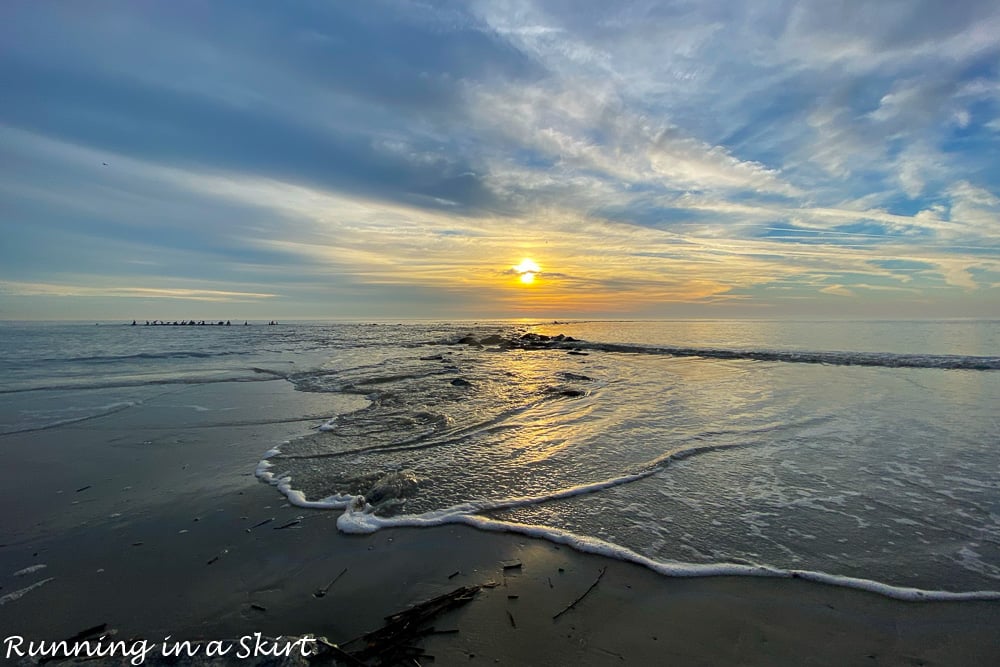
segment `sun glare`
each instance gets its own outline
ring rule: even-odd
[[[514,266],[513,269],[519,275],[519,279],[521,283],[526,285],[534,283],[536,274],[540,272],[541,270],[540,266],[530,258],[524,258],[519,265]]]

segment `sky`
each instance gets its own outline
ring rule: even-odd
[[[608,2],[604,0],[424,2],[189,2],[10,2],[0,6],[0,319],[251,319],[815,317],[1000,317],[1000,4],[993,0],[896,0]]]

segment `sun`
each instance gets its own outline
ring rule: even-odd
[[[520,283],[528,285],[534,283],[536,276],[541,270],[540,266],[533,260],[529,258],[524,258],[519,265],[514,266],[513,269],[519,276]]]

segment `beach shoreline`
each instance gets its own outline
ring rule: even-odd
[[[56,641],[105,623],[120,636],[151,640],[230,640],[260,632],[266,636],[314,634],[341,644],[381,626],[385,616],[463,586],[484,586],[472,601],[436,619],[436,629],[458,632],[426,636],[419,645],[440,664],[727,664],[988,664],[1000,662],[1000,602],[902,602],[871,593],[797,580],[740,577],[670,578],[635,565],[516,534],[487,532],[461,525],[385,529],[369,535],[344,535],[336,530],[338,512],[298,508],[252,474],[261,455],[276,444],[316,426],[333,413],[355,408],[361,398],[297,393],[286,381],[272,381],[183,389],[170,406],[149,403],[84,423],[0,437],[11,475],[0,494],[5,506],[0,553],[0,623],[6,637]],[[282,420],[244,419],[235,411],[225,427],[209,420],[199,424],[185,407],[194,393],[211,414],[224,414],[223,407],[285,416]],[[552,618],[583,594],[583,600],[557,618]]]

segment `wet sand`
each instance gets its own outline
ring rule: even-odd
[[[461,586],[489,584],[473,601],[434,620],[435,628],[458,632],[427,636],[420,644],[437,664],[565,665],[658,664],[967,665],[1000,664],[1000,602],[900,602],[873,594],[799,581],[724,577],[689,579],[665,578],[646,569],[516,535],[480,532],[464,526],[388,530],[363,537],[337,533],[335,512],[292,508],[278,492],[252,476],[257,462],[265,450],[316,425],[349,405],[332,396],[295,392],[283,381],[187,387],[107,417],[41,431],[0,436],[7,473],[0,497],[4,511],[0,521],[0,624],[4,635],[58,641],[105,622],[123,638],[225,640],[260,632],[270,636],[312,633],[342,643],[381,626],[384,616]],[[552,619],[593,585],[603,567],[607,571],[575,607]],[[11,594],[50,580],[18,597]],[[521,566],[505,569],[503,563],[517,560]]]

